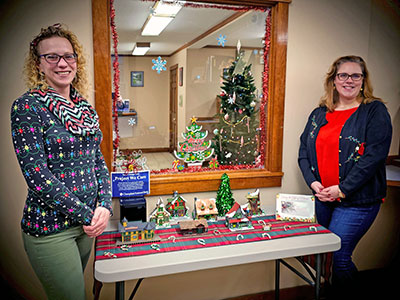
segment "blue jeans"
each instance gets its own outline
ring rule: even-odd
[[[318,223],[330,230],[341,238],[341,248],[333,254],[333,258],[332,283],[340,285],[344,284],[348,284],[354,280],[357,272],[357,269],[352,260],[352,254],[357,244],[370,227],[375,219],[379,211],[381,203],[372,204],[368,206],[363,206],[345,207],[336,202],[332,203],[324,202],[317,200],[316,203],[316,212]]]

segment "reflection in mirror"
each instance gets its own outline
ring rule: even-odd
[[[185,172],[193,168],[207,170],[216,168],[221,169],[262,167],[264,162],[262,140],[265,121],[260,123],[260,111],[263,112],[266,99],[263,95],[265,69],[264,65],[267,55],[264,42],[268,10],[228,9],[220,5],[186,4],[173,13],[166,28],[159,35],[151,36],[141,34],[145,24],[151,23],[161,7],[158,2],[123,0],[115,1],[115,23],[118,34],[119,91],[120,97],[116,103],[118,113],[115,137],[119,137],[116,166],[121,170],[130,170],[148,168],[154,173]],[[135,48],[147,52],[143,55],[131,55]]]

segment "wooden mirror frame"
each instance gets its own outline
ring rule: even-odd
[[[189,173],[159,174],[152,174],[150,196],[171,194],[175,191],[186,193],[213,191],[219,190],[221,174],[227,173],[230,179],[230,185],[232,189],[240,189],[281,186],[282,173],[283,129],[286,69],[287,40],[288,32],[288,11],[290,0],[271,0],[267,1],[259,0],[204,0],[200,1],[192,0],[194,2],[200,2],[214,4],[224,4],[244,6],[271,7],[271,44],[269,62],[269,98],[267,103],[265,159],[264,169],[232,170]],[[96,108],[100,119],[100,127],[103,133],[103,138],[101,149],[108,167],[111,171],[113,156],[112,112],[111,97],[112,91],[110,37],[110,0],[94,0],[92,4],[93,39],[94,77],[94,87]]]

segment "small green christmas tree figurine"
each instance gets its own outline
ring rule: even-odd
[[[211,157],[214,151],[211,147],[211,140],[205,141],[209,131],[201,131],[202,128],[203,127],[197,124],[197,118],[193,117],[191,120],[191,125],[186,128],[188,132],[182,133],[182,137],[184,138],[184,142],[178,142],[178,150],[174,150],[174,153],[177,158],[183,160],[190,166],[201,165],[203,161]]]
[[[220,216],[224,216],[232,207],[235,201],[233,197],[232,192],[230,186],[230,181],[229,176],[225,173],[224,173],[221,178],[221,183],[219,189],[217,193],[216,204],[218,211],[218,215]]]
[[[221,94],[217,96],[221,101],[220,110],[218,114],[219,121],[214,131],[215,136],[213,140],[213,144],[214,152],[217,157],[218,161],[221,165],[228,165],[255,164],[257,156],[259,155],[259,135],[258,131],[259,123],[257,109],[257,98],[255,94],[256,89],[251,71],[251,64],[246,65],[240,53],[223,78],[224,78]]]

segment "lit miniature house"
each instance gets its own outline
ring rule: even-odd
[[[259,215],[263,213],[260,207],[260,192],[258,188],[256,191],[252,193],[247,193],[249,194],[245,197],[248,199],[248,208],[250,215]]]
[[[171,217],[170,213],[166,210],[163,201],[161,197],[160,197],[155,208],[151,214],[150,215],[149,219],[150,221],[155,223],[160,226],[164,226],[168,225]]]
[[[239,203],[235,202],[231,209],[227,212],[225,216],[226,220],[226,226],[230,229],[252,228],[251,217],[246,209],[247,204],[241,206]]]
[[[153,222],[146,222],[138,221],[128,222],[126,218],[122,218],[124,219],[119,224],[119,231],[121,234],[121,238],[122,242],[132,242],[142,240],[152,240],[154,237],[154,230],[156,226]]]
[[[178,223],[182,234],[200,234],[208,231],[208,225],[207,220],[203,219],[199,219],[201,220],[190,220],[182,221]]]
[[[218,211],[216,205],[216,201],[214,198],[206,199],[199,199],[195,198],[194,213],[194,217],[197,219],[204,219],[208,220],[214,218],[212,219],[217,219],[218,213]]]
[[[188,209],[186,204],[187,202],[184,198],[179,195],[177,191],[175,191],[172,198],[168,198],[167,200],[166,209],[170,214],[173,217],[182,217],[187,215]]]

